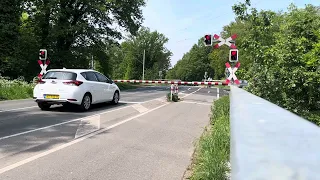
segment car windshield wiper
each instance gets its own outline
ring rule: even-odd
[[[46,77],[48,78],[43,78],[46,79],[57,79],[57,77]]]

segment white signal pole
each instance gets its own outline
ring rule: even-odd
[[[142,80],[144,80],[144,76],[145,64],[145,50],[144,48],[143,55],[143,73]]]

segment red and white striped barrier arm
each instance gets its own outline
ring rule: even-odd
[[[130,83],[140,83],[153,84],[151,83],[160,84],[170,84],[187,85],[228,85],[228,83],[222,82],[200,82],[192,81],[194,82],[180,81],[163,81],[147,80],[114,80],[115,83],[123,82]]]

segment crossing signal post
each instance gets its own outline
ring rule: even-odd
[[[47,50],[45,49],[40,49],[39,54],[39,60],[43,60],[43,61],[47,60]]]
[[[236,84],[239,84],[239,81],[235,75],[236,70],[240,67],[240,64],[238,60],[238,50],[235,44],[235,39],[237,38],[237,34],[234,34],[226,39],[224,39],[216,34],[212,35],[205,35],[204,38],[205,39],[204,42],[206,46],[210,46],[214,43],[218,43],[214,45],[214,48],[218,48],[222,46],[222,45],[226,45],[230,47],[229,56],[229,61],[232,65],[234,61],[236,63],[234,68],[233,69],[229,63],[226,63],[226,73],[225,71],[227,78],[226,83],[229,84],[233,79]]]
[[[212,46],[212,35],[206,35],[205,34],[204,39],[205,46]]]
[[[47,67],[50,63],[50,61],[47,56],[47,50],[45,49],[40,49],[39,52],[39,57],[38,64],[40,65],[41,71],[38,75],[38,78],[41,79],[43,75],[47,72],[46,69]],[[43,61],[45,62],[42,62]]]
[[[238,62],[238,49],[230,49],[229,56],[229,61],[232,62]]]

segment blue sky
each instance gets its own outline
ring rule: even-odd
[[[215,34],[220,34],[223,26],[229,24],[235,17],[231,7],[240,0],[160,0],[147,0],[147,4],[145,8],[143,8],[144,20],[143,26],[149,27],[152,31],[156,30],[170,39],[166,46],[173,54],[171,61],[172,66],[174,66],[178,60],[182,58],[183,54],[189,51],[191,47],[195,44],[200,37],[208,33]],[[259,9],[279,11],[280,10],[286,11],[286,10],[290,3],[294,3],[297,7],[302,7],[306,4],[320,5],[320,0],[251,0],[252,6]]]

